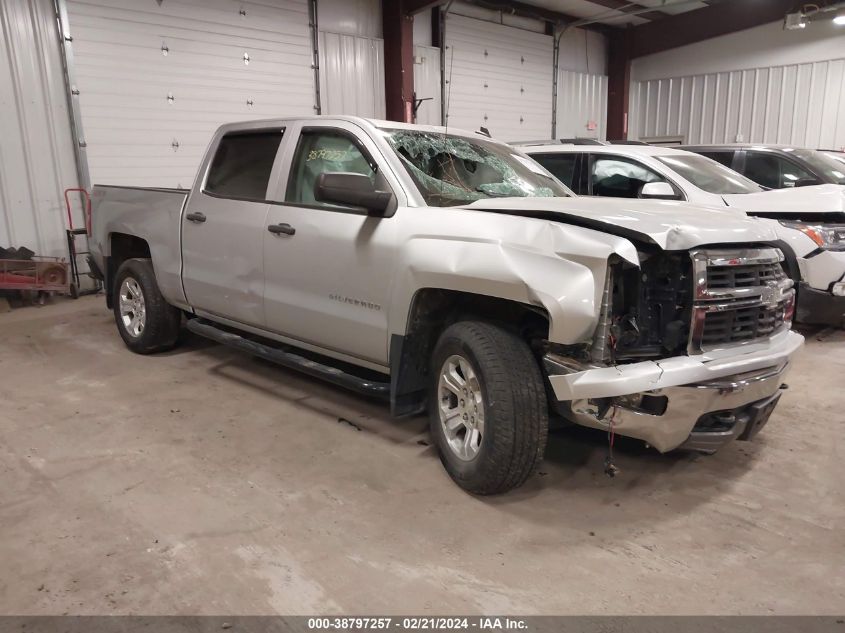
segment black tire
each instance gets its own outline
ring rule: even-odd
[[[177,341],[181,325],[181,312],[166,302],[158,288],[152,264],[150,259],[135,258],[124,261],[116,273],[113,288],[113,309],[116,325],[122,339],[129,349],[140,354],[149,354],[163,351],[173,348]],[[145,314],[143,329],[136,334],[131,331],[124,322],[121,312],[121,288],[127,279],[136,282],[142,294]]]
[[[457,484],[469,492],[481,495],[499,494],[517,488],[527,480],[542,461],[548,436],[548,409],[544,384],[538,363],[525,341],[505,329],[486,322],[466,321],[451,325],[440,336],[432,356],[429,408],[431,435],[446,471]],[[479,378],[484,417],[484,429],[474,458],[459,457],[450,445],[440,418],[441,395],[439,383],[442,367],[455,356],[465,358]],[[458,406],[448,393],[444,392],[444,406]]]

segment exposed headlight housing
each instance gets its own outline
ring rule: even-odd
[[[779,222],[782,225],[802,232],[815,242],[820,249],[836,251],[845,251],[845,226],[819,225],[795,221],[788,221],[784,220]]]

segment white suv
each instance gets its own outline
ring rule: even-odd
[[[784,251],[788,273],[798,285],[797,322],[841,326],[845,320],[845,187],[829,184],[792,189],[768,190],[718,162],[697,154],[672,148],[647,145],[607,144],[586,145],[545,142],[519,145],[519,149],[531,156],[579,195],[674,200],[683,200],[724,210],[726,206],[759,217],[769,219],[779,238],[777,245]]]

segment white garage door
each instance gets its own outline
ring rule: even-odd
[[[453,14],[447,14],[445,34],[447,44],[446,65],[448,121],[450,126],[476,130],[481,126],[488,128],[494,137],[505,141],[549,138],[551,132],[553,79],[553,37],[516,28]]]
[[[314,113],[315,92],[307,0],[266,0],[262,3],[222,0],[66,0],[72,42],[74,81],[78,90],[92,183],[144,186],[190,186],[212,132],[220,124],[232,121]]]

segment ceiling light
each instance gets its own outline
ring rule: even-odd
[[[833,18],[833,23],[837,25],[845,25],[845,14],[840,14]]]

